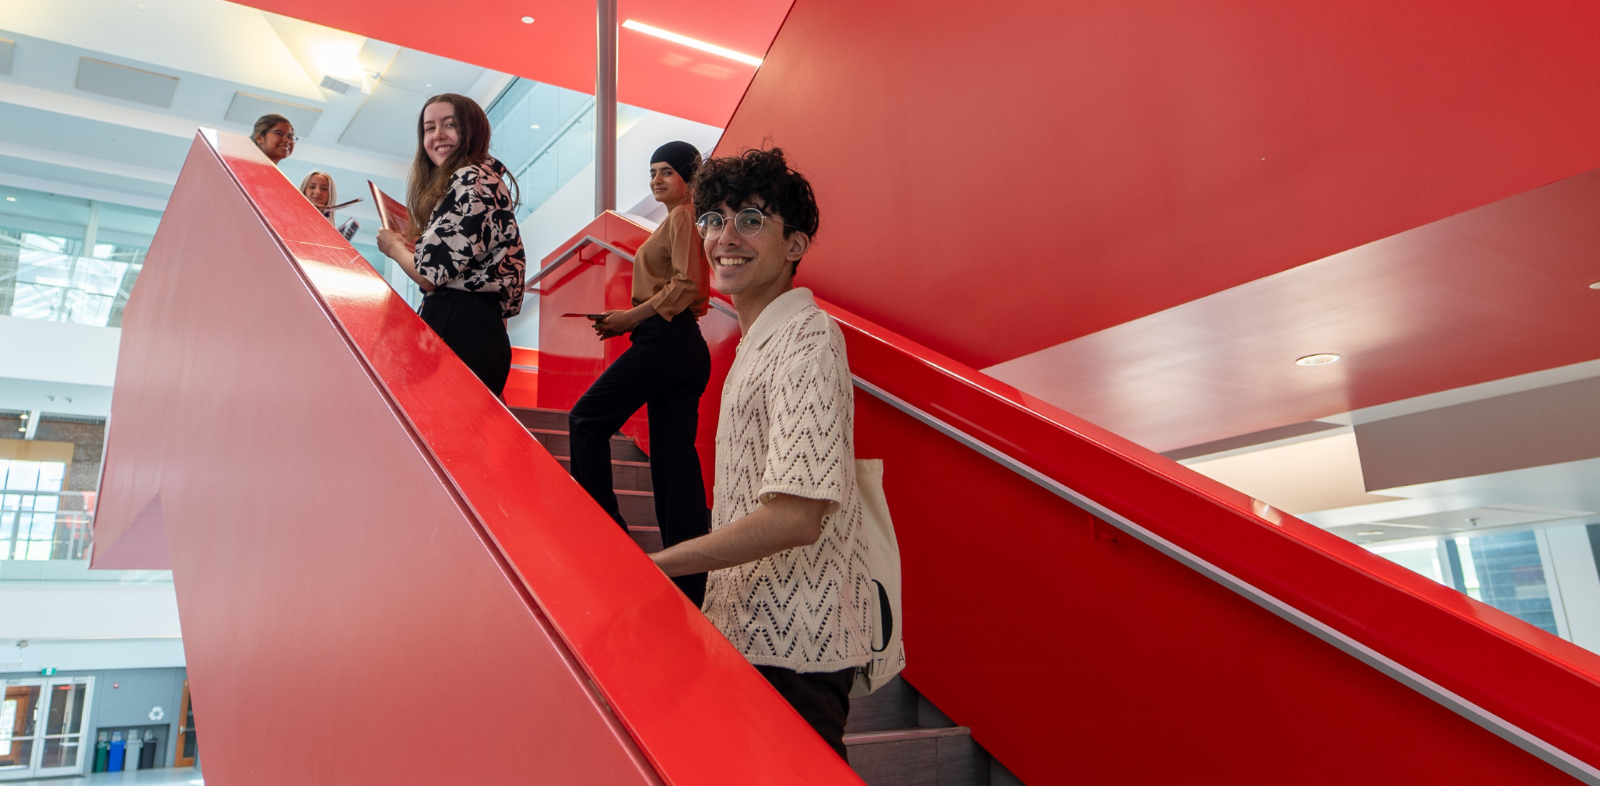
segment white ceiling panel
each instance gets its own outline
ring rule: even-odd
[[[311,101],[323,101],[323,94],[260,11],[216,0],[164,0],[142,3],[95,0],[0,0],[0,29],[180,71],[205,74],[226,80]]]
[[[141,179],[127,177],[94,170],[43,162],[32,159],[0,155],[0,172],[51,184],[48,193],[73,193],[65,188],[75,186],[86,187],[165,201],[171,194],[173,186]]]
[[[339,144],[399,157],[411,157],[416,151],[416,128],[417,118],[428,96],[422,93],[397,87],[386,80],[376,86],[338,140]]]
[[[297,136],[309,136],[323,113],[321,109],[285,102],[237,91],[224,119],[231,122],[253,127],[256,120],[267,114],[279,114],[289,119],[295,130]]]
[[[451,92],[465,95],[470,91],[486,69],[415,50],[401,49],[384,74],[383,80],[386,84],[429,95]]]
[[[176,77],[87,57],[81,57],[75,84],[77,89],[110,97],[163,108],[170,108],[180,80]]]

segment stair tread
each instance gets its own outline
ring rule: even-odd
[[[971,736],[970,727],[960,726],[950,727],[917,727],[901,729],[893,729],[848,733],[844,735],[845,745],[873,744],[945,737]]]
[[[524,427],[531,433],[569,436],[569,431],[565,430],[537,428],[538,427]],[[620,434],[615,434],[610,437],[611,440],[618,440],[632,442],[633,438]]]
[[[643,468],[647,468],[650,466],[649,462],[625,460],[619,459],[611,459],[612,465],[630,466]],[[552,455],[557,461],[571,461],[570,456],[560,455]]]

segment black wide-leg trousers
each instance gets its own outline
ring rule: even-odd
[[[588,389],[569,414],[572,475],[597,503],[624,529],[613,485],[609,438],[642,406],[648,409],[650,461],[656,515],[665,548],[708,533],[710,523],[700,462],[695,446],[699,401],[709,381],[711,363],[708,348],[693,314],[683,312],[670,322],[657,315],[642,321],[631,334],[631,345]],[[699,573],[672,579],[697,607],[703,602],[707,574]]]
[[[512,356],[506,325],[501,316],[500,292],[472,292],[441,286],[429,292],[424,298],[419,315],[485,385],[498,397],[502,397],[508,379]]]

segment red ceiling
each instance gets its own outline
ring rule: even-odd
[[[772,140],[812,175],[821,204],[821,232],[799,278],[830,300],[970,364],[985,367],[1089,334],[1600,167],[1600,5],[1588,0],[1461,0],[1350,0],[1338,3],[1284,3],[1279,0],[1014,0],[1000,5],[798,0],[722,140],[720,151]],[[1528,341],[1569,341],[1568,334],[1523,336]],[[1417,324],[1458,315],[1426,312],[1414,316]]]
[[[1600,275],[1600,169],[1081,338],[988,369],[990,374],[1154,450],[1164,451],[1327,416],[1400,399],[1600,357],[1600,293],[1588,288]],[[1293,360],[1319,351],[1340,353],[1344,360],[1327,366],[1300,367]]]
[[[596,5],[592,0],[480,0],[446,5],[400,4],[386,0],[246,0],[246,5],[590,94],[594,92]],[[619,33],[618,100],[719,127],[725,126],[756,69],[751,66],[627,29]],[[789,10],[790,0],[752,0],[738,3],[716,0],[618,0],[619,21],[630,19],[761,58]],[[533,16],[534,24],[521,23],[522,16]]]

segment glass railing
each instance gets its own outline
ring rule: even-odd
[[[517,79],[491,104],[487,112],[493,129],[492,154],[506,166],[517,179],[521,198],[518,220],[526,219],[594,160],[594,97],[587,94],[525,79]],[[617,121],[619,136],[648,111],[619,104]]]

